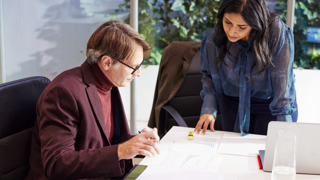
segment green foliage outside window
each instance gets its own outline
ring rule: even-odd
[[[295,54],[294,59],[295,63],[294,64],[295,68],[308,69],[320,69],[320,44],[318,43],[307,42],[307,31],[308,27],[316,27],[320,29],[320,0],[296,0],[295,6],[294,31],[294,36]],[[286,21],[287,5],[286,1],[280,1],[277,7],[279,12],[283,15],[279,15],[285,23]],[[320,42],[320,31],[319,29],[318,34],[314,34],[314,38]]]
[[[150,54],[150,58],[147,60],[147,64],[159,64],[161,59],[162,53],[164,48],[173,41],[201,41],[204,36],[213,28],[218,18],[216,18],[220,2],[213,0],[174,0],[176,1],[169,0],[155,0],[151,2],[147,0],[139,0],[139,12],[138,16],[139,24],[139,32],[144,39],[153,47]],[[123,4],[119,6],[119,10],[116,10],[115,14],[121,13],[123,11],[130,9],[130,0],[126,0]],[[124,21],[129,24],[130,20],[129,18]]]
[[[139,12],[138,16],[139,24],[139,32],[146,41],[153,47],[151,51],[150,58],[146,60],[146,64],[159,64],[161,59],[162,53],[164,48],[173,41],[199,41],[213,28],[216,23],[217,19],[216,17],[221,1],[209,0],[155,0],[151,1],[145,0],[139,0]],[[308,27],[320,27],[320,0],[296,0],[295,7],[294,28],[295,58],[294,66],[295,68],[310,69],[320,69],[320,43],[313,43],[307,42],[307,31]],[[286,23],[287,0],[280,1],[275,10],[280,13],[280,18]],[[117,18],[117,14],[130,9],[130,0],[124,0],[124,3],[119,6],[119,8],[112,16]],[[320,41],[320,31],[315,38]],[[130,23],[130,17],[125,20],[126,23]]]

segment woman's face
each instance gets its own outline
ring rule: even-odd
[[[223,19],[223,27],[226,34],[229,40],[229,41],[234,42],[241,40],[245,42],[247,42],[249,39],[250,32],[252,28],[245,22],[240,14],[229,13],[225,13]]]

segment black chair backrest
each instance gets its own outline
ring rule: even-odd
[[[44,77],[30,77],[2,84],[0,84],[0,180],[11,179],[21,179],[25,178],[29,170],[29,161],[32,131],[36,118],[36,104],[40,95],[50,82],[50,80]]]
[[[202,81],[201,83],[202,75],[201,70],[200,53],[200,49],[194,56],[191,63],[190,67],[182,84],[179,89],[175,95],[166,105],[169,105],[175,109],[185,121],[188,127],[195,127],[200,117],[201,109],[203,101],[200,95],[202,88]],[[170,130],[172,126],[177,126],[177,123],[169,113],[166,113],[165,118],[166,123],[165,124],[165,131]],[[219,108],[218,109],[218,113],[215,124],[215,130],[222,130],[221,122],[221,118]]]

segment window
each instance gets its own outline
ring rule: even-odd
[[[52,79],[63,71],[81,65],[86,59],[85,53],[87,41],[91,35],[102,23],[115,17],[113,13],[124,0],[30,0],[26,1],[22,0],[2,0],[0,4],[1,30],[2,34],[1,41],[2,55],[1,59],[4,72],[2,79],[6,82],[26,77],[38,75],[45,76]],[[122,21],[129,17],[130,10],[125,10],[117,15],[118,20]]]

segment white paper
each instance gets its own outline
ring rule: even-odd
[[[155,157],[151,158],[146,157],[148,160],[148,166],[146,170],[136,179],[139,180],[174,180],[181,179],[185,180],[206,179],[217,179],[223,176],[216,174],[216,173],[222,161],[223,157],[218,156],[195,154],[186,153],[182,153],[171,151],[161,151],[161,154]]]
[[[193,170],[188,170],[176,169],[161,167],[154,165],[149,165],[144,172],[136,179],[139,180],[177,180],[181,179],[185,180],[210,179],[221,179],[222,175],[210,172],[201,172]]]
[[[259,154],[259,150],[264,150],[265,148],[266,140],[266,136],[251,135],[243,136],[239,135],[241,134],[225,134],[224,135],[220,143],[217,153],[224,154],[229,154],[247,156],[255,156]]]
[[[151,166],[157,166],[161,168],[167,168],[185,170],[192,170],[206,172],[217,172],[218,169],[220,164],[221,163],[223,158],[219,156],[206,155],[191,153],[182,153],[170,151],[162,151],[160,155],[152,158],[148,158],[148,167]],[[144,165],[143,163],[140,164]]]
[[[222,134],[216,133],[218,134],[208,136],[204,135],[194,134],[193,140],[188,140],[188,134],[184,133],[176,133],[174,140],[171,145],[169,150],[171,151],[182,152],[194,153],[205,154],[210,154],[212,155],[216,153],[220,139]]]

